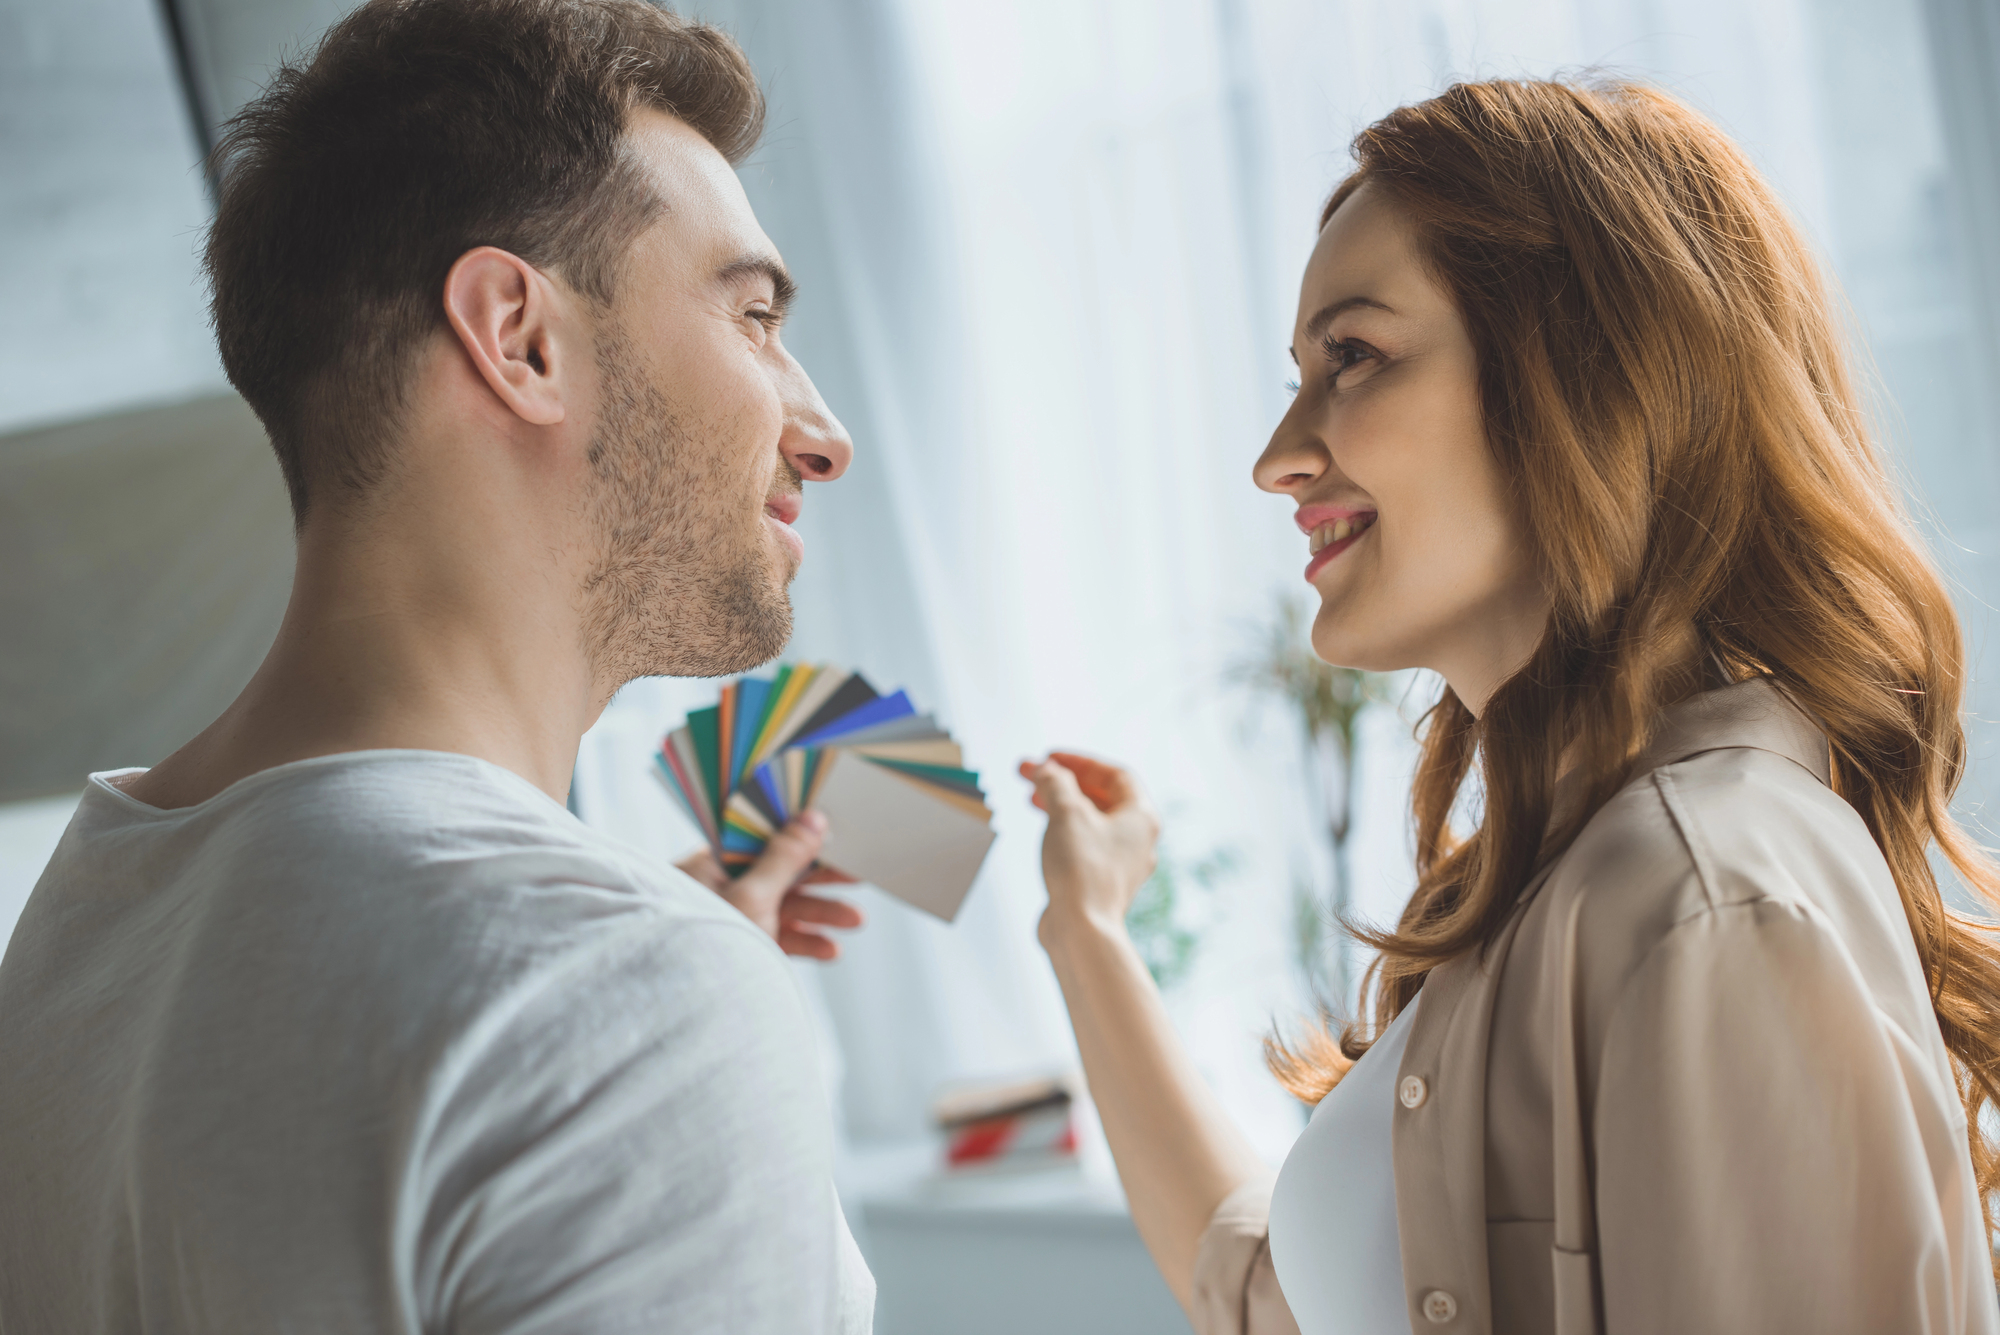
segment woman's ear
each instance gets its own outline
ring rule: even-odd
[[[443,296],[446,315],[466,354],[493,394],[522,421],[539,427],[564,421],[566,361],[555,333],[559,318],[559,296],[550,281],[531,265],[505,250],[487,246],[468,251],[454,263],[445,280]]]

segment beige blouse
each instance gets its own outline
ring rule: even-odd
[[[2000,1332],[2000,1314],[1954,1079],[1890,870],[1856,812],[1829,789],[1825,737],[1768,682],[1752,680],[1674,706],[1635,775],[1528,893],[1492,949],[1431,973],[1399,1073],[1394,1148],[1398,1224],[1411,1331],[1637,1335],[1691,1332]],[[1220,1205],[1203,1236],[1194,1279],[1194,1322],[1201,1335],[1289,1335],[1296,1330],[1268,1258],[1268,1182],[1245,1186]]]

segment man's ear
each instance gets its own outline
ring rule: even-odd
[[[559,319],[559,296],[547,278],[532,266],[507,251],[486,245],[466,252],[454,264],[445,278],[443,297],[446,315],[466,354],[495,396],[518,417],[532,425],[552,425],[565,420],[563,389],[567,368],[554,327]]]

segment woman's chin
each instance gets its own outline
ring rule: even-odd
[[[1332,666],[1368,671],[1383,670],[1375,666],[1376,657],[1358,637],[1346,633],[1338,626],[1328,626],[1329,619],[1324,610],[1312,629],[1311,644],[1315,655]]]
[[[1342,590],[1346,596],[1324,594],[1311,628],[1310,639],[1315,656],[1332,666],[1368,672],[1389,672],[1416,665],[1410,661],[1412,645],[1381,634],[1386,622],[1379,609],[1356,605],[1368,600],[1354,596],[1354,591]]]

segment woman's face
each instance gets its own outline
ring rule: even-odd
[[[1297,395],[1253,471],[1260,488],[1292,497],[1310,561],[1304,574],[1322,599],[1311,637],[1316,654],[1331,663],[1377,671],[1423,666],[1439,672],[1474,712],[1532,654],[1547,617],[1547,605],[1522,523],[1486,442],[1474,350],[1454,303],[1421,267],[1408,227],[1390,199],[1366,182],[1340,207],[1322,232],[1305,273],[1291,351],[1299,368]]]

